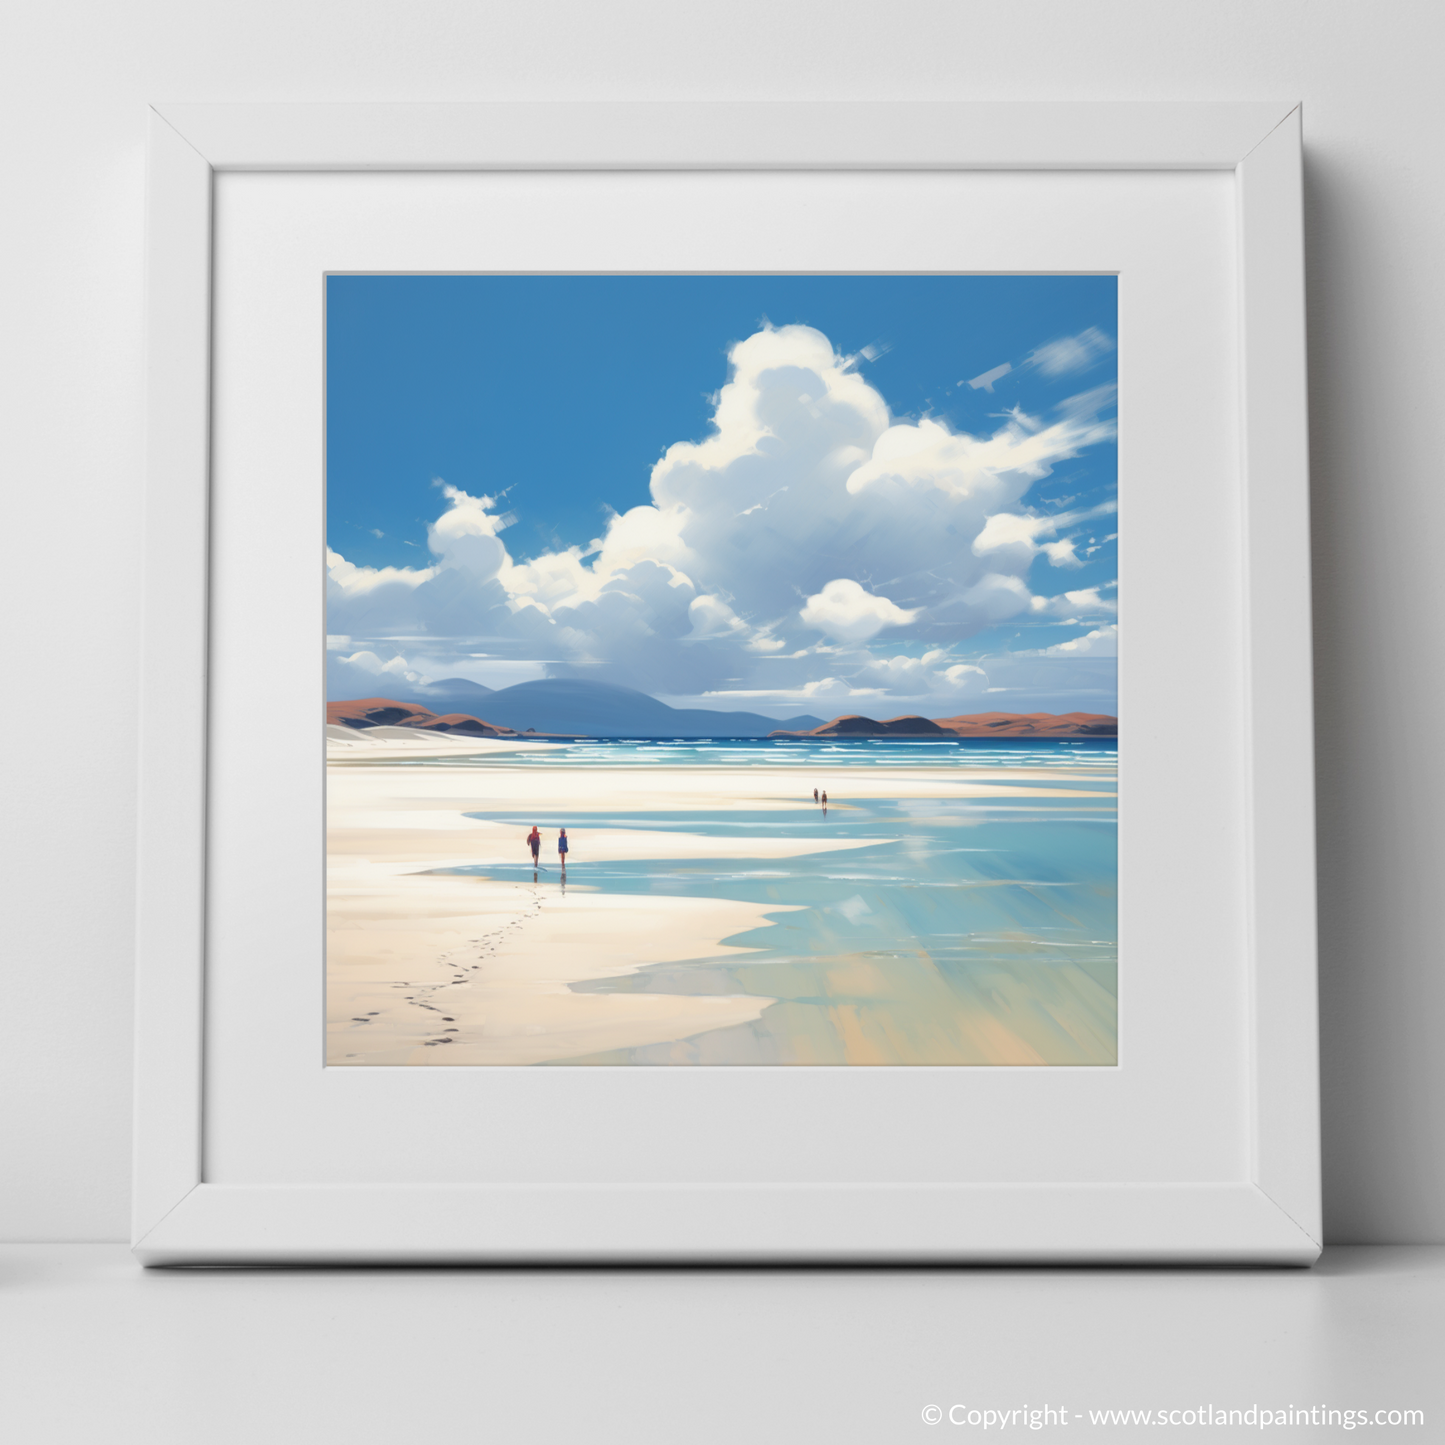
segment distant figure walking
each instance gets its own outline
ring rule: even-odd
[[[557,845],[562,875],[565,879],[567,857],[569,850],[569,842],[567,836],[566,829],[562,828],[559,833]]]
[[[819,801],[819,790],[815,787],[813,791],[813,798],[816,805]]]
[[[535,871],[538,866],[541,843],[541,836],[537,826],[533,825],[531,832],[527,836],[526,840],[530,851]]]
[[[828,796],[825,790],[821,795],[821,805],[824,817],[826,817],[828,802]]]

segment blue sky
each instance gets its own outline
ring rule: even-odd
[[[1047,683],[991,683],[993,704],[1013,711],[1025,693],[1098,698],[1111,689],[1116,461],[1111,422],[1117,284],[1112,276],[331,276],[327,288],[328,543],[344,566],[332,573],[336,666],[390,666],[393,676],[469,676],[493,686],[544,673],[594,675],[720,706],[772,698],[787,712],[804,688],[943,703],[948,667],[1017,654],[1001,671],[1029,667]],[[668,583],[649,603],[647,589],[662,573],[623,573],[663,502],[686,523],[655,558]],[[923,693],[890,690],[878,669],[885,660],[935,656]],[[675,666],[664,674],[622,640],[627,630],[676,643]],[[1100,631],[1061,668],[1019,661]],[[859,465],[873,447],[933,456],[932,470],[918,462]],[[718,401],[728,385],[758,411],[725,424]],[[758,575],[794,566],[796,606]],[[846,440],[852,461],[840,472],[820,449],[823,439]],[[606,578],[586,549],[605,534],[613,538]],[[613,592],[639,599],[635,617],[592,625],[621,606]],[[920,566],[909,565],[907,516],[915,510]],[[701,467],[686,445],[712,439],[713,458]],[[749,457],[715,444],[730,425]],[[945,571],[974,601],[946,598]],[[952,552],[936,548],[938,529],[957,539]],[[966,480],[983,466],[989,486]]]

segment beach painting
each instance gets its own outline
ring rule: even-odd
[[[344,275],[326,278],[326,1064],[331,1066],[886,1067],[1113,1066],[1117,1061],[1117,648],[1116,279],[1090,275]]]

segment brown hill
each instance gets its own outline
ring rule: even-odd
[[[959,736],[1117,736],[1117,718],[1113,716],[1075,712],[1060,715],[1047,713],[1017,714],[995,712],[938,719],[939,726]]]
[[[428,721],[415,724],[401,724],[405,726],[417,726],[424,730],[455,733],[474,736],[514,736],[514,730],[493,725],[468,714],[453,713],[432,718]]]
[[[1060,715],[1047,713],[1017,714],[992,712],[930,720],[917,715],[907,715],[880,722],[860,715],[845,715],[808,731],[775,730],[768,736],[793,738],[859,736],[958,737],[995,736],[1116,736],[1118,719],[1111,716],[1076,712]]]
[[[326,708],[326,723],[361,729],[376,726],[416,725],[420,722],[432,720],[436,715],[424,708],[386,698],[375,697],[357,700],[328,702]]]
[[[880,736],[891,735],[914,736],[946,736],[948,729],[918,715],[904,715],[880,722],[861,715],[844,715],[814,729],[803,732],[776,731],[770,736]]]
[[[399,726],[431,731],[493,737],[514,735],[513,730],[499,727],[467,714],[454,713],[439,716],[425,708],[388,698],[368,698],[356,700],[328,702],[326,709],[326,723],[360,729],[378,726]]]
[[[891,735],[922,736],[933,735],[946,736],[948,730],[936,722],[918,715],[905,715],[882,721],[880,727]]]
[[[883,724],[861,715],[844,715],[814,729],[798,733],[788,733],[787,736],[821,736],[880,735],[886,733],[887,729]]]

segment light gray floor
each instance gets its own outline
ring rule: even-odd
[[[875,1442],[988,1438],[1341,1440],[1354,1434],[1338,1426],[1171,1428],[1089,1424],[1090,1408],[1308,1408],[1425,1410],[1425,1425],[1367,1429],[1366,1439],[1445,1440],[1445,1246],[1332,1248],[1313,1271],[882,1270],[612,1271],[538,1270],[140,1271],[117,1245],[0,1245],[0,1439],[18,1445],[172,1445],[439,1441],[490,1442]],[[1071,1420],[1037,1430],[924,1423],[925,1408],[1064,1408]]]

